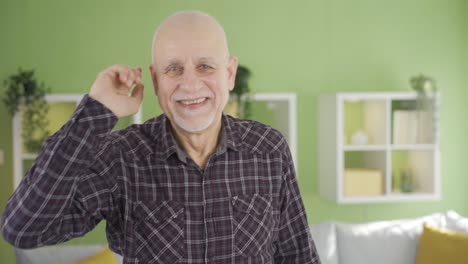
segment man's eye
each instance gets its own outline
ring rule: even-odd
[[[178,67],[174,66],[172,66],[168,68],[167,71],[168,72],[174,72],[178,70]]]
[[[177,66],[171,66],[167,68],[165,72],[166,74],[173,75],[180,74],[182,70],[181,67]]]
[[[201,64],[199,67],[199,69],[204,70],[210,70],[214,69],[213,67],[207,64]]]

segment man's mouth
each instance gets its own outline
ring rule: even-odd
[[[207,98],[205,97],[200,98],[191,100],[181,100],[177,102],[181,102],[179,103],[186,105],[191,105],[200,104],[204,102]]]

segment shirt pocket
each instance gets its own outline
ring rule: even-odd
[[[237,196],[232,197],[233,213],[233,229],[234,243],[237,253],[246,257],[257,256],[271,240],[272,234],[272,223],[273,225],[272,213],[271,196],[264,196],[257,194]]]
[[[134,228],[134,254],[139,263],[176,263],[183,258],[185,254],[184,231],[185,221],[184,204],[170,200],[160,202],[152,201],[138,202],[134,208],[135,225]]]

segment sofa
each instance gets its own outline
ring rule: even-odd
[[[57,264],[81,260],[89,257],[94,256],[105,249],[107,245],[72,245],[62,246],[50,246],[33,249],[15,249],[16,260],[16,264]],[[113,253],[115,255],[116,263],[120,264],[123,262],[123,258],[120,255]]]
[[[329,221],[310,226],[312,236],[323,264],[415,264],[419,241],[425,223],[434,227],[443,228],[463,233],[468,233],[468,219],[461,216],[452,210],[445,213],[437,213],[417,218],[363,223],[349,223],[333,221]],[[86,246],[55,246],[29,250],[16,249],[17,264],[33,264],[62,263],[68,261],[75,261],[95,254],[102,249],[105,245],[90,245]],[[122,263],[122,258],[117,255],[117,263]],[[468,259],[461,263],[468,263]]]
[[[437,213],[417,218],[363,223],[358,224],[330,221],[311,226],[311,233],[323,264],[415,264],[418,251],[419,243],[424,224],[441,229],[450,230],[461,233],[468,234],[468,218],[463,217],[453,211],[449,211],[445,213]],[[457,263],[468,263],[468,253],[466,258]],[[468,237],[464,245],[468,245]],[[468,247],[463,251],[468,251]],[[442,263],[450,263],[445,261]]]

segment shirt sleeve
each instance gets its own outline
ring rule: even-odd
[[[290,152],[289,147],[285,144],[283,159],[284,169],[283,168],[284,180],[281,195],[282,199],[279,229],[279,239],[275,256],[275,263],[282,264],[321,264],[314,242],[311,237],[307,221],[305,210],[296,178],[294,166]]]
[[[111,141],[105,139],[117,122],[117,117],[103,105],[86,95],[80,103],[71,118],[59,131],[45,141],[43,148],[32,166],[8,201],[2,217],[2,232],[5,239],[15,247],[24,248],[30,248],[59,243],[83,235],[94,228],[99,222],[110,214],[115,206],[117,186],[114,175],[118,166],[115,162]]]

